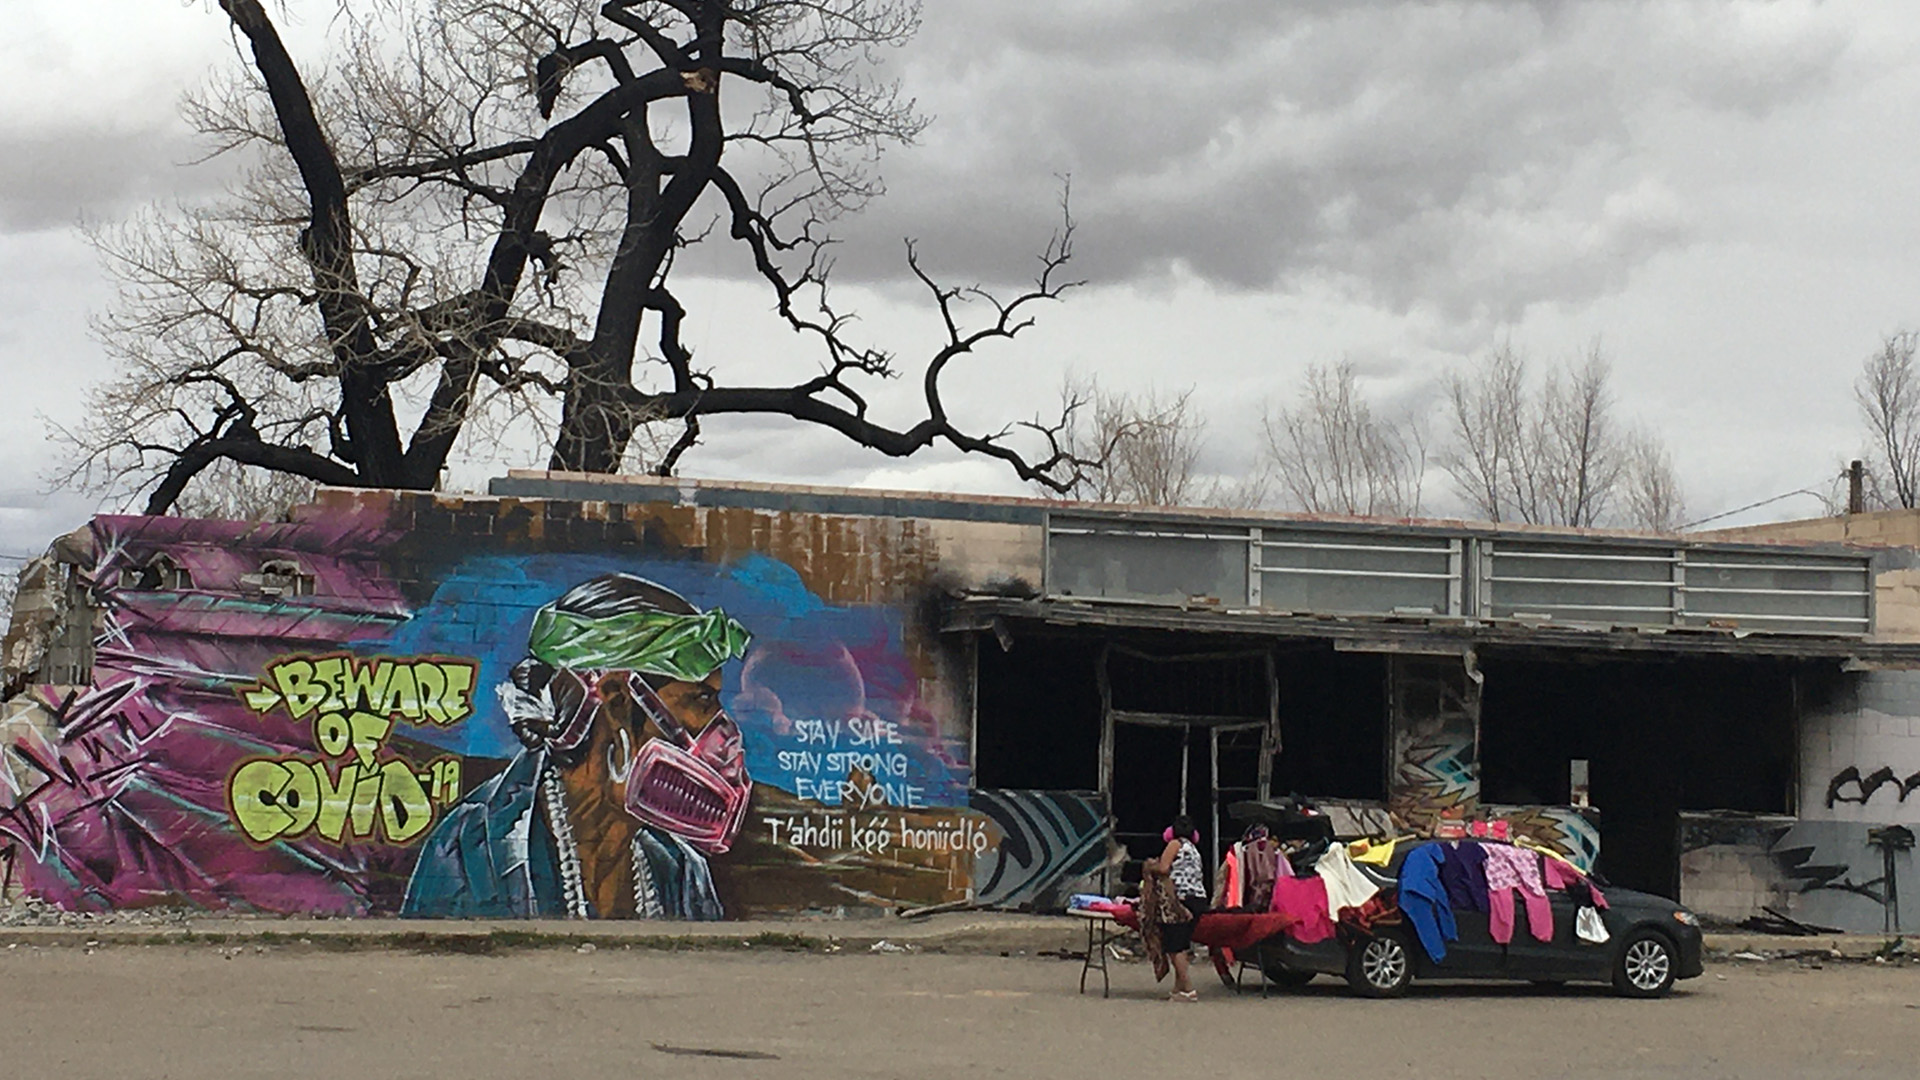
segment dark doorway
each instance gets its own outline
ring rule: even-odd
[[[993,634],[976,637],[977,667],[974,774],[976,786],[989,789],[1094,790],[1098,787],[1102,705],[1096,674],[1101,642],[1040,634],[1014,636],[1010,649],[1003,649]]]
[[[1265,651],[1171,654],[1116,645],[1107,651],[1102,669],[1112,744],[1112,764],[1107,786],[1115,821],[1115,838],[1137,859],[1157,854],[1164,843],[1162,832],[1177,812],[1191,815],[1201,835],[1200,849],[1218,864],[1229,804],[1266,794],[1264,760],[1270,753],[1272,722],[1277,703],[1272,655]]]
[[[1677,898],[1679,857],[1678,814],[1685,809],[1790,813],[1795,757],[1792,669],[1776,661],[1727,658],[1576,662],[1484,655],[1481,742],[1483,800],[1504,804],[1566,804],[1571,761],[1590,761],[1592,804],[1601,811],[1601,871],[1616,884]]]
[[[1281,750],[1274,766],[1272,791],[1322,797],[1363,800],[1384,800],[1386,796],[1387,669],[1384,655],[1335,651],[1329,644],[1279,654]]]

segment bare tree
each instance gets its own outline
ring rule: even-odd
[[[334,0],[332,55],[303,71],[259,0],[219,0],[249,59],[238,78],[190,100],[187,115],[219,153],[243,152],[252,169],[225,205],[152,212],[97,239],[123,290],[99,331],[122,370],[92,395],[92,421],[71,432],[74,480],[148,490],[149,513],[173,507],[194,478],[219,460],[335,485],[434,488],[460,440],[492,441],[532,425],[551,447],[551,468],[616,471],[641,429],[661,424],[677,431],[651,466],[666,474],[699,439],[702,416],[772,413],[821,426],[882,453],[901,457],[938,442],[1002,460],[1026,480],[1065,491],[1084,464],[1060,445],[1060,425],[1035,422],[975,434],[949,416],[939,382],[953,362],[1027,328],[1034,308],[1070,289],[1071,217],[1042,252],[1033,283],[1012,297],[937,282],[910,243],[904,258],[942,318],[944,337],[922,363],[922,416],[894,427],[871,416],[861,383],[902,373],[891,353],[856,341],[827,293],[831,223],[881,191],[872,166],[881,149],[914,139],[925,121],[874,65],[918,29],[918,0]],[[687,313],[672,284],[676,256],[713,234],[768,288],[776,314],[818,352],[819,364],[789,383],[743,386],[696,362],[681,330]]]
[[[181,515],[202,518],[244,521],[275,521],[285,519],[293,508],[312,499],[315,489],[313,482],[295,474],[249,469],[228,460],[220,460],[200,472],[182,492],[174,507]]]
[[[1631,443],[1614,418],[1609,365],[1596,346],[1569,369],[1550,371],[1536,392],[1529,387],[1526,359],[1505,345],[1471,372],[1454,374],[1445,385],[1450,440],[1438,458],[1473,511],[1490,520],[1591,527],[1616,519],[1615,503],[1629,466]],[[1664,480],[1649,475],[1649,482],[1671,486],[1671,469]],[[1653,435],[1638,437],[1657,451]],[[1665,462],[1664,450],[1649,460]]]
[[[24,569],[24,561],[15,561],[10,557],[0,557],[0,638],[4,637],[11,623],[14,604],[18,594],[19,578]]]
[[[1539,450],[1534,460],[1543,481],[1538,494],[1547,509],[1546,521],[1579,526],[1598,525],[1610,507],[1625,463],[1625,443],[1611,416],[1611,397],[1607,386],[1611,367],[1595,346],[1582,363],[1564,373],[1549,372],[1538,399],[1538,431],[1533,440]]]
[[[1635,431],[1626,440],[1622,478],[1624,511],[1624,523],[1633,528],[1662,533],[1677,532],[1687,520],[1684,494],[1667,449],[1657,438],[1645,431]]]
[[[1887,336],[1879,350],[1867,358],[1855,386],[1856,399],[1871,440],[1868,497],[1884,507],[1912,508],[1920,504],[1920,380],[1915,369],[1916,348],[1920,348],[1920,335],[1910,331]]]
[[[1446,381],[1446,407],[1452,440],[1438,460],[1453,478],[1462,497],[1487,521],[1533,520],[1526,515],[1537,513],[1538,503],[1531,480],[1534,470],[1524,456],[1529,449],[1526,437],[1530,410],[1525,383],[1525,362],[1508,346],[1502,346],[1470,373],[1452,372]]]
[[[1406,417],[1394,425],[1377,418],[1359,385],[1356,371],[1350,361],[1331,366],[1313,365],[1306,371],[1302,399],[1295,407],[1279,409],[1263,421],[1268,460],[1282,490],[1294,505],[1307,512],[1406,517],[1420,514],[1426,458],[1425,441],[1416,418]]]
[[[1196,473],[1205,424],[1192,400],[1191,388],[1169,395],[1152,389],[1136,395],[1103,389],[1096,379],[1077,380],[1069,376],[1062,390],[1063,414],[1071,418],[1062,444],[1078,459],[1103,463],[1097,468],[1089,468],[1067,494],[1094,501],[1159,506],[1194,505],[1211,490]]]

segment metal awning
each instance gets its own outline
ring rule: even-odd
[[[1009,633],[1021,624],[1109,631],[1153,631],[1262,640],[1286,639],[1328,643],[1340,650],[1426,654],[1459,654],[1478,648],[1614,656],[1735,656],[1834,661],[1852,670],[1920,668],[1920,643],[1876,642],[1856,638],[1717,630],[1634,627],[1580,627],[1507,620],[1341,616],[1297,616],[1258,610],[968,595],[951,603],[941,620],[942,631]]]

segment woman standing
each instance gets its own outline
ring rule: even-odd
[[[1175,989],[1169,1000],[1188,1002],[1199,1000],[1190,977],[1192,934],[1199,915],[1209,907],[1204,864],[1197,843],[1199,836],[1189,815],[1179,814],[1164,835],[1168,844],[1159,857],[1145,861],[1144,873],[1168,879],[1175,897],[1189,914],[1185,922],[1163,922],[1159,928],[1162,950],[1170,958],[1175,976]]]

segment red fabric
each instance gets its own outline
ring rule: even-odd
[[[1361,931],[1370,933],[1376,924],[1396,925],[1401,922],[1401,914],[1391,893],[1385,890],[1357,908],[1346,908],[1341,911],[1339,921]]]
[[[1296,921],[1292,915],[1281,913],[1207,913],[1200,916],[1194,930],[1193,941],[1213,949],[1244,950],[1273,935],[1287,930]],[[1138,929],[1137,912],[1114,912],[1114,919],[1121,925]]]
[[[1271,912],[1289,916],[1293,924],[1286,931],[1301,943],[1314,943],[1332,937],[1336,929],[1328,909],[1328,895],[1325,881],[1316,874],[1299,878],[1283,876],[1275,880]]]

